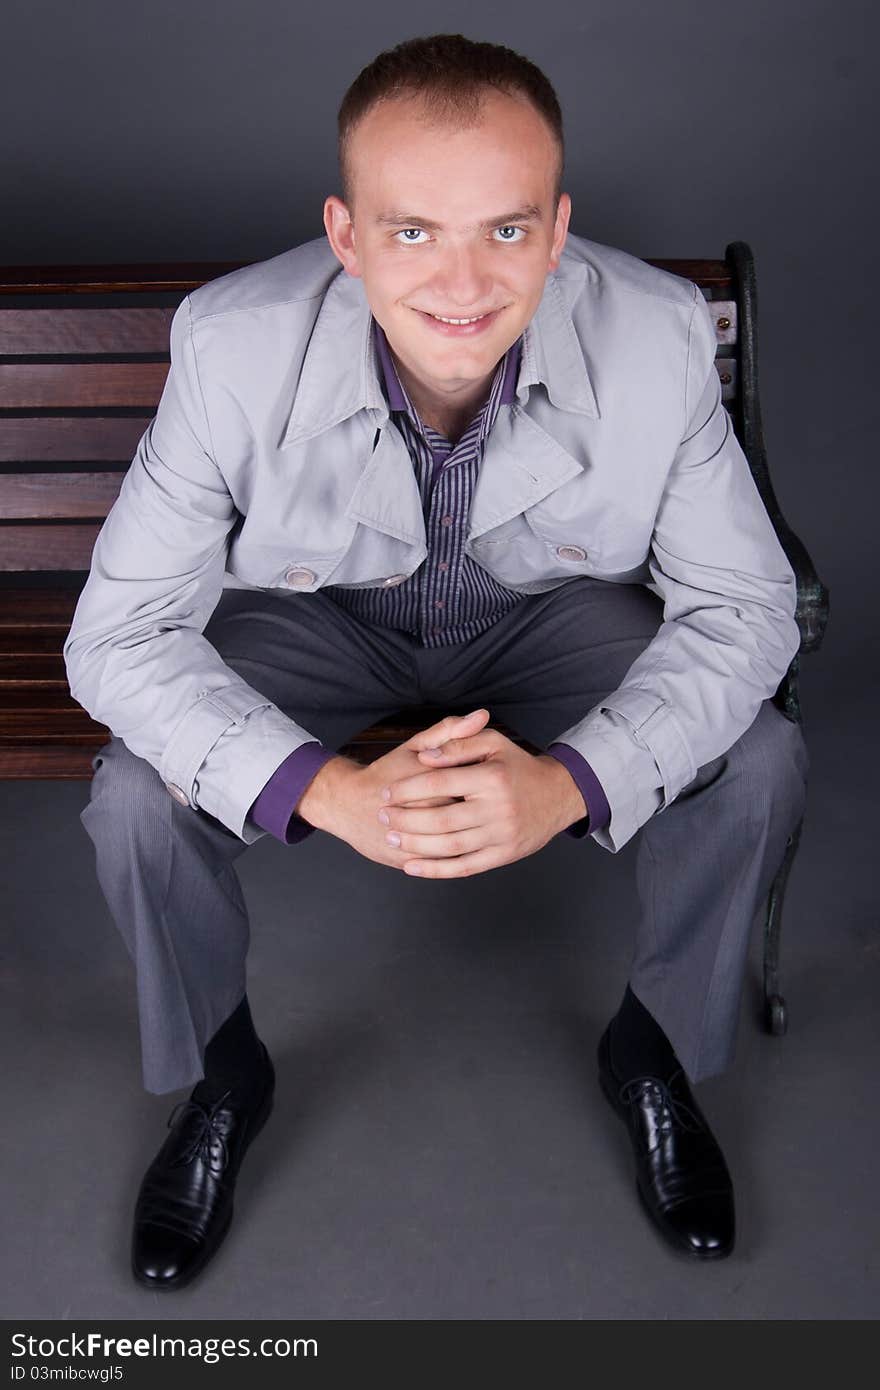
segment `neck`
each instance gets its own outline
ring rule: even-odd
[[[414,377],[394,354],[394,362],[398,375],[422,421],[456,442],[488,399],[497,364],[483,380],[475,384],[470,383],[463,389],[446,393],[432,390]]]

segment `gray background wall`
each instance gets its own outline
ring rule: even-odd
[[[405,1250],[371,1304],[321,1261],[302,1271],[305,1314],[323,1307],[325,1316],[492,1316],[747,1316],[856,1315],[869,1304],[867,1211],[874,1206],[870,1174],[854,1151],[844,1178],[825,1122],[832,1116],[839,1136],[871,1109],[868,1067],[877,1036],[871,1002],[878,975],[874,865],[876,627],[872,586],[877,520],[874,253],[876,226],[876,21],[867,0],[742,0],[723,8],[688,0],[493,5],[485,0],[420,9],[388,0],[314,8],[266,0],[150,0],[150,4],[21,0],[5,7],[0,119],[3,200],[0,263],[264,258],[320,233],[322,199],[337,188],[334,112],[348,83],[377,51],[413,34],[444,30],[507,44],[536,60],[556,86],[566,120],[573,231],[643,256],[719,256],[734,238],[752,243],[758,272],[761,384],[771,472],[784,513],[805,542],[833,597],[825,648],[802,664],[802,700],[813,761],[812,803],[789,897],[788,969],[800,1036],[762,1042],[749,1022],[742,1066],[776,1079],[772,1115],[794,1093],[814,1110],[813,1149],[799,1151],[800,1189],[789,1185],[796,1119],[780,1120],[774,1161],[751,1136],[744,1207],[758,1213],[745,1237],[749,1274],[731,1295],[690,1273],[667,1283],[665,1254],[652,1250],[657,1279],[636,1295],[622,1266],[601,1293],[558,1282],[530,1284],[515,1260],[487,1284],[478,1260],[465,1279],[439,1234],[440,1275],[420,1284]],[[107,1165],[102,1179],[73,1164],[91,1224],[79,1232],[97,1269],[111,1247],[118,1265],[84,1286],[75,1238],[68,1248],[40,1218],[39,1177],[22,1158],[14,1170],[27,1220],[15,1258],[16,1312],[48,1317],[116,1308],[116,1316],[141,1316],[124,1268],[126,1202],[161,1129],[162,1102],[140,1096],[131,975],[99,894],[78,812],[88,793],[85,784],[0,785],[0,824],[10,851],[3,887],[14,1003],[11,1024],[30,1039],[18,1078],[23,1087],[63,1075],[73,1046]],[[270,963],[277,906],[285,895],[283,850],[261,841],[241,870],[256,921],[264,923],[254,954],[254,997],[268,1014],[282,1003]],[[608,907],[611,858],[555,843],[538,859],[473,891],[519,892],[562,865]],[[357,885],[359,868],[336,842],[314,836],[296,860],[318,906],[325,873],[342,870]],[[716,1083],[716,1110],[732,1143],[756,1089],[738,1079]],[[106,1110],[126,1096],[141,1154],[107,1148]],[[81,1156],[88,1125],[78,1099],[67,1115],[67,1150]],[[59,1119],[38,1110],[20,1136],[23,1157]],[[231,1295],[210,1284],[186,1310],[216,1315]],[[337,976],[326,962],[320,984],[329,1021]],[[832,1245],[843,1262],[837,1284],[823,1277]],[[844,1185],[850,1193],[845,1218],[826,1198]],[[601,1004],[611,1006],[625,977],[622,963]],[[771,1204],[782,1196],[783,1231],[772,1234]],[[43,972],[48,932],[51,942],[57,978]],[[796,1267],[808,1286],[799,1300],[790,1279]],[[348,930],[336,911],[321,931]],[[262,1216],[271,1235],[273,1207],[264,1193]],[[640,1260],[641,1229],[633,1229],[631,1259]],[[615,912],[632,908],[627,887]],[[109,1211],[100,1184],[115,1194]]]

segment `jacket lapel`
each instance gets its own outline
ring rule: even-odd
[[[287,447],[329,430],[364,410],[364,446],[373,445],[346,510],[351,519],[427,550],[424,520],[417,481],[404,440],[393,426],[377,372],[371,335],[371,312],[362,281],[341,269],[326,290],[309,342],[293,406],[280,447]],[[548,274],[539,306],[523,333],[523,350],[514,404],[501,408],[486,441],[469,519],[469,540],[501,524],[535,504],[582,470],[583,465],[549,432],[538,423],[528,405],[531,387],[543,385],[554,408],[599,419],[599,408],[585,359],[572,321],[571,305],[581,293],[591,293],[596,272],[582,262],[564,262],[565,274]]]

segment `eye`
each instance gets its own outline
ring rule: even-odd
[[[494,229],[499,233],[519,233],[517,237],[505,235],[500,239],[504,242],[514,245],[528,234],[524,228],[508,224]],[[402,244],[421,244],[415,238],[423,233],[423,229],[415,227],[401,229],[394,234],[394,239],[400,239]],[[414,233],[415,237],[408,234]]]

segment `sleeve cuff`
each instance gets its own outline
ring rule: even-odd
[[[611,816],[610,807],[600,782],[588,762],[570,745],[563,742],[554,742],[543,751],[553,756],[565,766],[577,785],[584,799],[588,814],[566,828],[566,833],[574,838],[580,839],[608,825]]]
[[[334,751],[325,747],[315,739],[299,746],[288,755],[272,775],[254,802],[249,814],[257,825],[285,844],[297,843],[312,833],[315,828],[296,813],[295,808],[307,786],[324,764],[336,755]]]

